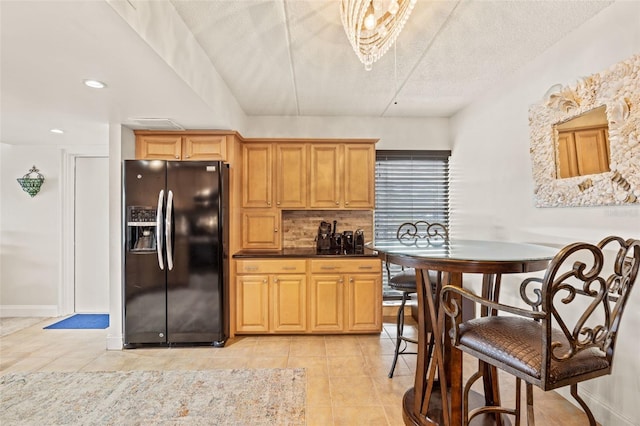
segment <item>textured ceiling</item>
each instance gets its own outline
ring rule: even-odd
[[[488,88],[506,78],[610,3],[602,1],[434,1],[418,0],[409,20],[394,47],[367,72],[352,50],[341,24],[338,1],[298,0],[189,1],[172,0],[173,5],[205,51],[248,115],[338,115],[399,117],[450,116]]]
[[[0,0],[0,79],[0,142],[15,144],[103,144],[111,123],[135,126],[135,117],[170,118],[186,128],[220,128],[209,100],[191,86],[111,7],[119,5],[130,9],[163,1],[162,8],[179,14],[247,115],[305,116],[449,117],[491,89],[611,3],[607,1],[501,0],[419,1],[395,46],[367,73],[351,48],[341,24],[338,0],[152,0],[69,1],[65,0],[29,1]],[[96,92],[81,85],[84,78],[97,78],[108,82],[108,90]],[[65,135],[51,135],[48,130],[54,127],[64,128]],[[171,30],[168,22],[153,22],[157,28]],[[179,49],[183,40],[170,40]],[[202,68],[190,74],[207,73]]]

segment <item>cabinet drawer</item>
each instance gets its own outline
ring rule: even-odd
[[[256,259],[254,260],[240,260],[236,261],[236,273],[239,274],[275,273],[306,273],[306,261],[302,259],[286,259],[270,260]]]
[[[378,259],[351,259],[347,260],[343,259],[324,259],[320,260],[311,260],[311,273],[381,273],[381,261]]]

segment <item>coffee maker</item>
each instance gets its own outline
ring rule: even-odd
[[[364,232],[362,229],[358,229],[355,231],[354,240],[354,253],[357,254],[363,254],[364,252]]]
[[[317,252],[322,253],[327,253],[331,251],[331,224],[328,222],[322,221],[318,229],[318,233],[316,239],[316,248]]]
[[[343,250],[344,254],[353,254],[354,252],[354,235],[353,231],[344,231],[342,234],[342,238]]]

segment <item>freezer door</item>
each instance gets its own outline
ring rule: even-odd
[[[223,269],[220,212],[221,212],[220,187],[220,162],[169,162],[167,176],[167,193],[172,194],[172,201],[167,203],[167,227],[170,231],[167,237],[167,258],[171,260],[167,272],[167,322],[169,343],[212,343],[224,341],[222,317],[222,273]]]
[[[166,318],[166,274],[163,268],[165,263],[164,248],[164,207],[166,200],[165,190],[166,182],[166,165],[165,161],[126,160],[123,166],[123,199],[124,251],[123,255],[124,333],[125,347],[131,347],[137,344],[152,343],[165,343],[167,339]]]

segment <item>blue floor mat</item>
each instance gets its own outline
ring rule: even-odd
[[[106,329],[109,325],[109,314],[75,314],[75,315],[43,328],[46,329]]]

